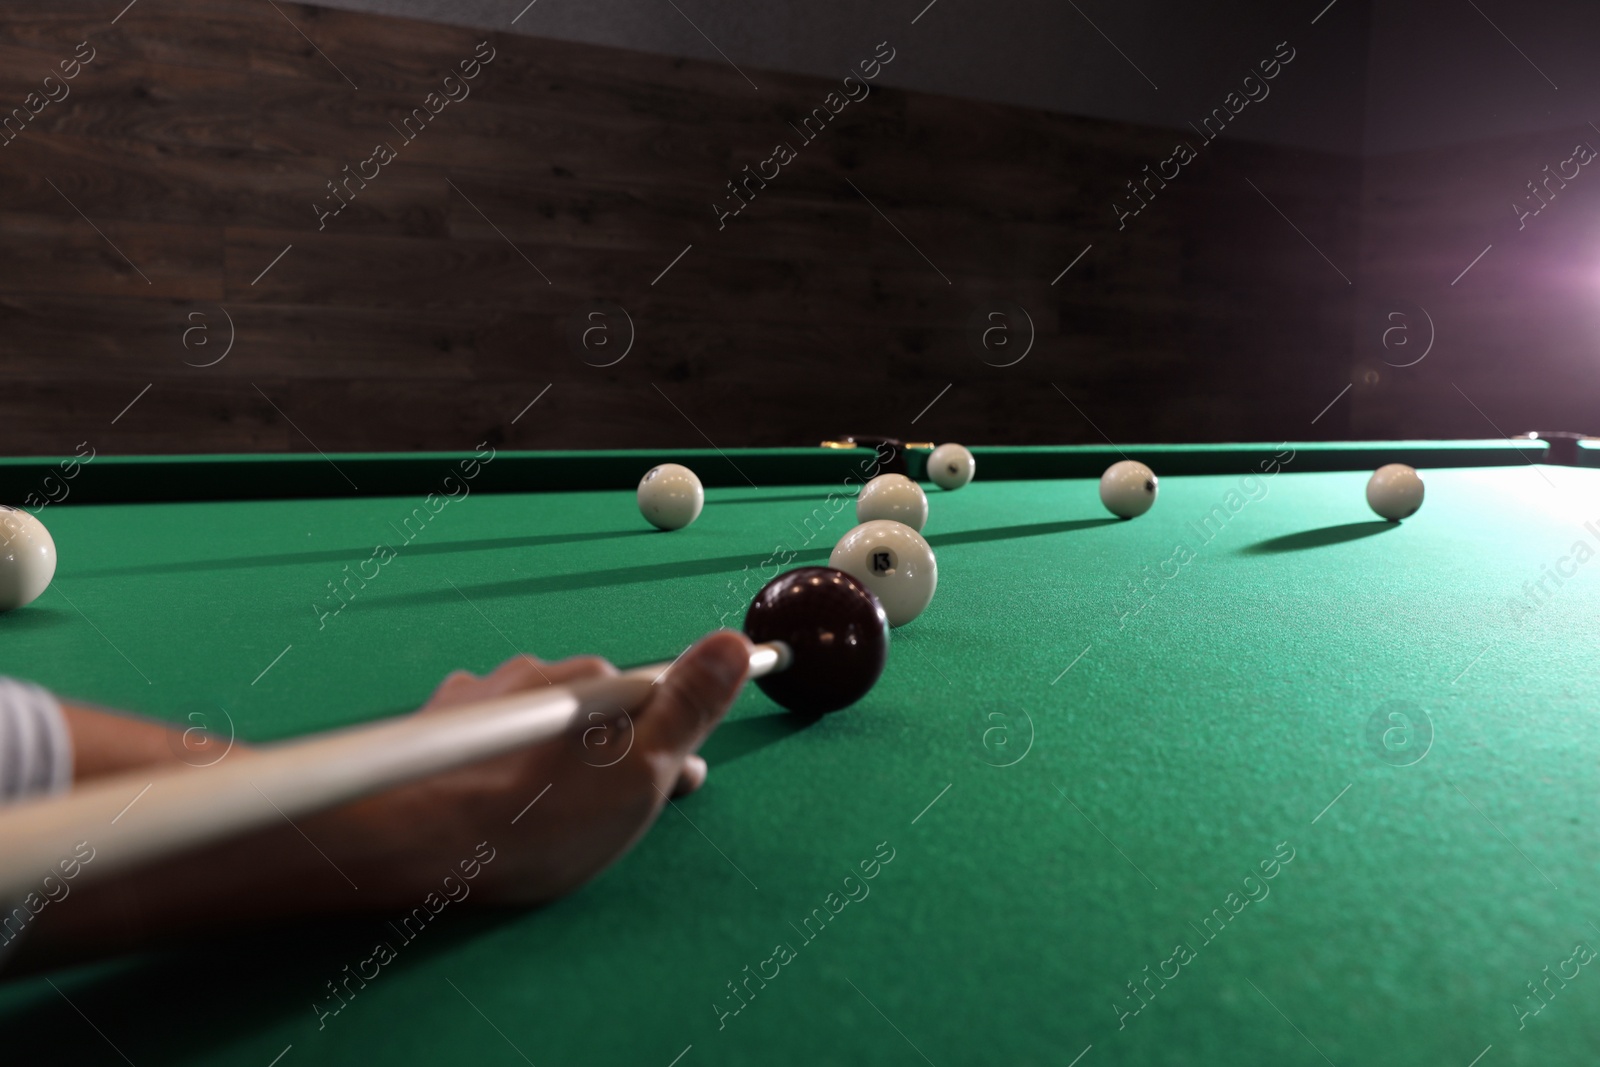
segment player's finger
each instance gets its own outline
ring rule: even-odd
[[[458,669],[444,678],[436,688],[424,706],[428,708],[446,707],[471,701],[476,687],[482,685],[482,680],[470,672]]]
[[[615,675],[617,669],[603,658],[595,656],[578,656],[552,663],[548,663],[528,655],[520,655],[504,662],[485,678],[494,694],[506,694],[549,685],[566,684],[572,682]]]
[[[748,670],[750,645],[744,635],[724,629],[702,639],[670,666],[639,718],[640,739],[647,751],[675,750],[687,756],[695,750],[718,723],[739,692]]]
[[[697,755],[690,755],[685,759],[672,793],[674,798],[681,797],[696,791],[704,785],[709,770],[704,758]]]

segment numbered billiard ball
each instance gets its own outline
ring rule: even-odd
[[[905,524],[920,532],[926,523],[928,515],[928,503],[925,493],[915,481],[902,474],[881,474],[868,482],[859,492],[856,504],[858,524],[874,520],[892,520]]]
[[[640,512],[650,523],[663,530],[677,530],[690,525],[700,515],[704,502],[704,490],[698,477],[688,467],[668,462],[652,468],[642,478],[638,488],[637,498]]]
[[[891,520],[873,520],[854,527],[841,538],[830,556],[829,565],[854,577],[874,593],[882,604],[891,627],[904,626],[922,613],[931,601],[937,585],[937,565],[932,549],[919,533],[908,526]]]
[[[1424,483],[1416,470],[1404,464],[1392,463],[1379,467],[1369,480],[1366,490],[1366,499],[1373,511],[1383,518],[1392,521],[1399,521],[1415,514],[1422,504],[1424,496]]]
[[[42,594],[52,580],[57,560],[56,548],[52,538],[42,522],[26,511],[0,506],[0,613],[27,605]]]
[[[954,490],[971,483],[975,472],[975,459],[970,451],[960,444],[948,443],[936,447],[927,459],[927,476],[939,487],[946,490]]]
[[[837,569],[805,566],[779,575],[760,590],[750,606],[744,622],[744,632],[754,643],[781,641],[790,649],[791,661],[783,670],[757,678],[757,685],[778,704],[802,715],[817,715],[841,709],[859,700],[879,678],[887,661],[889,639],[887,618],[877,598],[861,582]]]
[[[1151,508],[1158,494],[1158,479],[1148,466],[1136,461],[1124,460],[1111,465],[1102,476],[1099,487],[1100,498],[1105,507],[1120,518],[1129,519],[1143,514]]]

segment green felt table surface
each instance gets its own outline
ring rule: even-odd
[[[625,860],[576,895],[532,913],[451,910],[407,943],[378,915],[0,985],[0,1063],[279,1064],[1054,1064],[1459,1064],[1580,1064],[1600,1050],[1600,856],[1594,816],[1600,791],[1596,608],[1600,577],[1600,470],[1519,464],[1426,469],[1427,503],[1403,525],[1376,521],[1362,498],[1369,469],[1169,475],[1146,517],[1110,520],[1087,478],[986,480],[929,498],[940,588],[926,614],[895,633],[884,679],[857,707],[800,728],[751,686],[705,749],[712,773],[704,791],[678,802]],[[471,493],[418,520],[423,495],[56,505],[41,510],[61,553],[57,580],[35,605],[0,617],[0,670],[91,701],[273,741],[414,707],[450,669],[485,670],[518,650],[553,657],[596,651],[624,664],[668,658],[721,620],[736,624],[775,551],[820,564],[854,515],[830,510],[831,483],[714,487],[696,524],[673,534],[646,529],[627,490]],[[322,1025],[328,989],[384,939],[398,956]],[[329,589],[382,544],[395,553],[339,612]],[[514,848],[511,826],[484,836]]]

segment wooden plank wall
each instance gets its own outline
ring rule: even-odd
[[[0,8],[0,113],[17,106],[86,40],[95,58],[0,151],[0,453],[71,454],[82,440],[108,452],[465,448],[484,440],[528,448],[795,444],[852,431],[983,442],[1278,439],[1342,434],[1344,411],[1309,422],[1350,377],[1353,293],[1342,276],[1357,258],[1360,161],[1220,138],[1121,230],[1110,206],[1128,180],[1172,153],[1175,132],[877,87],[807,145],[790,128],[839,83],[752,69],[758,92],[726,65],[288,4],[142,0],[111,25],[105,3],[63,0],[43,9]],[[969,321],[1003,302],[1025,307],[1038,333],[1029,355],[1012,367],[989,366],[971,349]],[[621,363],[592,367],[569,339],[597,300],[625,308],[637,336]],[[393,128],[487,39],[493,61],[409,143]],[[722,230],[710,205],[783,140],[799,155]],[[322,230],[312,206],[382,140],[398,153]]]

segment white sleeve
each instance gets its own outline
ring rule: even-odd
[[[0,677],[0,807],[31,797],[62,792],[71,786],[73,759],[70,734],[58,701],[47,691],[38,687]],[[25,929],[30,912],[19,901],[0,901],[0,968]]]
[[[70,785],[73,764],[70,735],[59,704],[49,692],[37,686],[0,678],[0,804],[13,803],[24,798],[63,791]]]

